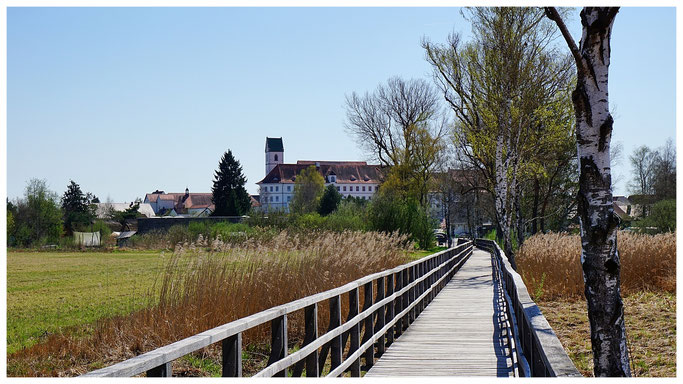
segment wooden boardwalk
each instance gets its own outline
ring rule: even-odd
[[[491,254],[476,248],[470,258],[403,334],[386,351],[365,376],[370,377],[393,376],[512,376],[514,372],[507,341],[506,314],[501,308],[501,296],[500,285],[492,277]]]

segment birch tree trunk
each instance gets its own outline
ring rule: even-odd
[[[609,112],[608,93],[608,70],[610,62],[610,39],[612,27],[618,8],[602,7],[586,7],[580,13],[583,30],[579,48],[574,42],[556,9],[549,6],[546,10],[547,16],[557,24],[569,46],[577,65],[577,85],[572,95],[575,110],[577,127],[576,131],[580,174],[577,202],[580,221],[582,248],[581,260],[585,284],[585,294],[588,307],[595,376],[630,376],[623,308],[620,290],[620,260],[617,248],[617,227],[619,220],[613,211],[613,204],[611,186],[610,147],[613,119]]]

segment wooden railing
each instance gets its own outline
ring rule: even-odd
[[[491,252],[494,257],[494,273],[498,273],[505,295],[507,305],[508,317],[512,321],[511,328],[512,332],[510,341],[517,351],[514,357],[519,364],[521,374],[525,376],[544,377],[581,376],[564,349],[561,343],[536,304],[530,297],[521,276],[513,269],[506,255],[494,241],[481,239],[473,241],[477,247]]]
[[[290,302],[214,328],[114,365],[85,374],[86,377],[115,377],[134,376],[144,373],[148,376],[172,376],[171,361],[219,342],[222,347],[222,377],[242,377],[242,333],[257,326],[271,322],[271,350],[266,368],[254,375],[263,377],[278,376],[299,376],[316,377],[321,375],[329,354],[331,364],[327,376],[339,376],[349,371],[351,376],[360,377],[361,369],[367,371],[374,363],[374,358],[382,355],[386,349],[409,325],[447,283],[472,253],[473,243],[469,241],[460,243],[455,247],[397,267],[367,276],[337,288]],[[300,349],[288,355],[288,316],[299,310],[304,310],[305,335]],[[323,335],[318,335],[318,305],[326,302],[329,306],[329,328]],[[341,303],[344,295],[348,295],[349,310],[346,321],[342,323]],[[361,286],[363,290],[363,306],[361,311],[359,297]],[[361,356],[365,363],[361,368]]]

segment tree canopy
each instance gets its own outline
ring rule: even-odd
[[[62,230],[62,213],[59,207],[59,200],[57,194],[48,189],[46,180],[32,179],[28,182],[23,198],[18,199],[15,204],[8,203],[8,211],[12,212],[13,226],[13,232],[9,233],[8,246],[18,245],[24,247],[47,244],[56,244],[59,240]]]
[[[325,189],[320,201],[318,212],[321,216],[325,216],[337,210],[338,207],[342,199],[342,196],[334,185],[330,183]]]
[[[384,84],[380,84],[374,92],[361,95],[354,92],[346,97],[346,129],[356,140],[362,149],[381,164],[391,168],[387,182],[396,186],[396,190],[401,192],[403,198],[411,197],[417,199],[421,204],[425,204],[428,190],[428,182],[438,161],[444,146],[442,140],[446,131],[446,121],[441,110],[439,98],[434,88],[424,80],[418,79],[404,80],[398,77],[392,77]]]
[[[64,226],[67,235],[71,235],[74,230],[81,229],[86,226],[91,224],[96,216],[95,211],[95,207],[92,202],[93,197],[90,193],[84,194],[78,184],[71,180],[61,199],[61,206],[63,214]]]
[[[514,215],[518,221],[518,232],[523,230],[521,203],[524,180],[545,174],[543,157],[549,157],[559,147],[549,145],[553,139],[562,138],[564,142],[571,140],[571,124],[557,118],[553,110],[568,110],[566,93],[570,84],[572,63],[569,56],[561,53],[550,44],[557,35],[551,21],[545,19],[543,10],[530,7],[468,8],[466,13],[473,26],[473,40],[464,43],[458,34],[450,34],[447,44],[434,44],[427,40],[423,41],[428,61],[433,66],[436,82],[455,115],[453,139],[462,168],[478,170],[487,184],[480,186],[492,195],[495,205],[495,216],[506,253],[512,257],[511,229]]]
[[[290,205],[290,211],[294,213],[302,214],[314,212],[318,210],[321,198],[323,194],[324,186],[324,179],[315,166],[311,165],[300,172],[296,177],[294,191],[294,195]]]
[[[212,190],[212,199],[215,206],[215,209],[212,215],[217,216],[242,216],[249,212],[251,205],[251,199],[245,188],[246,178],[243,174],[241,165],[234,157],[230,149],[222,157],[219,163],[218,171],[216,169]]]

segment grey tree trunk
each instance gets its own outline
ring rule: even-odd
[[[610,147],[613,119],[609,112],[608,93],[608,70],[610,62],[610,39],[612,27],[618,8],[602,7],[586,7],[580,12],[583,32],[579,48],[574,42],[556,9],[550,7],[545,9],[547,16],[557,24],[569,46],[577,65],[577,85],[572,95],[577,123],[577,143],[580,172],[578,200],[582,247],[581,261],[583,270],[590,326],[595,376],[631,376],[630,372],[622,300],[620,290],[620,260],[617,248],[617,227],[619,220],[613,211],[611,184]]]

